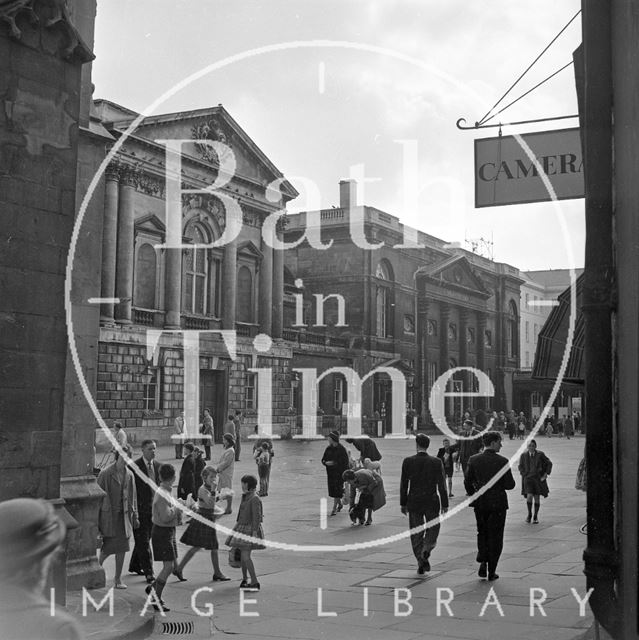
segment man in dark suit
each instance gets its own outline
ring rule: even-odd
[[[430,570],[429,556],[436,545],[440,527],[439,521],[425,529],[420,528],[426,523],[436,519],[448,510],[448,495],[446,489],[443,464],[441,460],[428,454],[427,450],[430,443],[429,437],[420,433],[416,437],[416,445],[417,453],[413,456],[405,458],[402,465],[400,488],[400,504],[402,513],[409,516],[409,526],[411,530],[411,543],[414,554],[418,562],[418,571],[420,575]]]
[[[134,532],[135,545],[129,562],[129,572],[145,575],[148,583],[152,583],[154,579],[153,564],[150,545],[152,522],[152,505],[155,491],[139,476],[138,470],[157,484],[159,484],[159,469],[161,465],[155,460],[156,444],[153,440],[148,439],[141,442],[142,456],[132,463],[138,467],[135,471],[135,479],[137,495],[139,526]]]
[[[503,548],[503,538],[508,502],[506,491],[515,488],[515,481],[509,467],[506,472],[488,489],[471,504],[474,508],[477,526],[477,543],[478,549],[477,560],[480,564],[478,576],[492,581],[499,578],[495,571]],[[471,456],[464,481],[467,493],[472,496],[479,491],[495,477],[503,467],[508,467],[509,463],[508,459],[498,454],[502,445],[501,434],[492,431],[483,435],[484,452]]]

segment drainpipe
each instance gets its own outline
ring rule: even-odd
[[[582,0],[582,26],[584,49],[584,73],[582,125],[586,196],[585,201],[586,234],[585,265],[582,309],[585,319],[585,339],[586,371],[585,380],[586,454],[588,478],[587,507],[587,523],[588,539],[584,557],[588,588],[594,588],[589,604],[597,620],[616,639],[620,629],[620,608],[615,587],[619,568],[615,536],[614,470],[615,466],[613,443],[613,374],[612,329],[614,278],[613,255],[612,145],[611,4],[597,0]]]

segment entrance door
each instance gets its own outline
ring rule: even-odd
[[[223,427],[227,417],[227,396],[226,371],[222,370],[200,370],[200,415],[202,415],[205,408],[209,409],[214,421],[214,437],[216,443],[222,443]]]

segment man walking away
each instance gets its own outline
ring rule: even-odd
[[[477,560],[480,564],[478,575],[491,581],[500,578],[495,571],[503,548],[503,536],[508,504],[506,491],[515,488],[515,481],[509,468],[495,484],[472,503],[475,513],[477,528],[477,543],[478,549]],[[509,465],[508,459],[498,454],[502,444],[501,434],[494,432],[489,432],[483,435],[484,451],[471,457],[469,461],[464,482],[468,495],[474,495],[496,475],[505,466]]]
[[[421,575],[430,570],[429,558],[436,545],[440,527],[439,521],[423,530],[419,528],[425,523],[438,519],[440,512],[444,514],[448,509],[448,497],[442,461],[428,454],[427,450],[430,443],[429,437],[420,433],[415,437],[417,454],[403,460],[400,485],[400,505],[402,514],[409,516],[409,526],[411,530],[411,545],[418,564],[417,572]]]
[[[148,583],[153,582],[154,578],[153,563],[150,545],[152,524],[152,505],[155,491],[145,481],[136,470],[135,479],[138,507],[139,528],[133,530],[135,545],[129,562],[129,572],[145,576]],[[155,460],[156,444],[153,440],[147,439],[141,443],[142,456],[133,462],[141,472],[157,485],[159,481],[159,469],[161,465]]]

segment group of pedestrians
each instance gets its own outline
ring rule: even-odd
[[[403,460],[400,484],[400,506],[403,513],[409,516],[412,549],[418,563],[418,573],[422,574],[430,570],[430,556],[436,544],[440,528],[439,517],[447,512],[452,491],[451,483],[455,458],[460,456],[460,449],[446,438],[436,457],[428,454],[430,439],[423,433],[416,436],[416,454]],[[502,446],[502,434],[497,431],[487,431],[481,437],[465,440],[460,444],[473,442],[477,451],[468,457],[464,465],[464,488],[468,496],[478,495],[471,503],[476,518],[478,577],[492,581],[499,578],[496,569],[503,547],[503,536],[508,506],[507,491],[516,487],[508,459],[498,454]],[[521,492],[527,503],[527,523],[536,525],[539,521],[540,498],[549,496],[547,479],[552,470],[552,463],[546,454],[538,450],[536,440],[530,440],[526,451],[520,456],[518,468],[521,476]],[[485,488],[495,477],[492,486]]]
[[[172,575],[184,582],[183,570],[200,549],[209,550],[213,569],[212,582],[229,580],[220,567],[218,542],[215,525],[216,518],[232,513],[234,464],[238,457],[236,438],[240,433],[232,414],[224,426],[223,449],[217,463],[206,463],[211,457],[211,441],[207,438],[203,449],[191,442],[179,443],[175,450],[176,458],[184,459],[178,477],[173,464],[160,464],[155,459],[157,447],[154,440],[144,440],[141,444],[141,456],[135,460],[131,459],[132,449],[126,442],[126,434],[118,439],[114,461],[99,473],[97,483],[105,492],[99,514],[99,531],[101,535],[100,565],[111,555],[115,555],[114,588],[127,589],[122,579],[125,555],[130,549],[130,540],[134,541],[128,572],[144,576],[147,582],[146,593],[153,594],[152,604],[157,611],[169,611],[162,597],[168,578]],[[241,589],[256,590],[260,589],[251,555],[253,549],[263,548],[262,505],[257,492],[257,478],[251,474],[241,477],[242,496],[233,533],[224,541],[227,546],[238,549],[242,574]],[[271,439],[263,439],[254,454],[260,478],[262,495],[267,495],[273,449]],[[182,522],[182,514],[189,506],[191,518],[179,541],[191,548],[178,560],[176,529]],[[183,430],[185,417],[182,413],[176,420],[175,427]],[[154,572],[154,561],[163,563],[159,574]],[[181,504],[171,495],[177,479],[177,497]],[[207,423],[206,429],[213,428],[205,413],[203,424]]]
[[[429,455],[430,437],[419,432],[415,438],[416,454],[403,460],[400,481],[400,510],[409,520],[411,546],[418,565],[416,570],[420,575],[430,571],[430,556],[436,545],[440,529],[440,517],[449,509],[449,499],[453,497],[452,481],[456,462],[462,463],[464,489],[467,496],[478,496],[470,502],[474,510],[477,530],[477,547],[478,577],[492,581],[498,579],[497,566],[503,547],[503,537],[508,507],[507,492],[515,487],[515,480],[510,469],[508,459],[498,454],[503,444],[501,432],[491,430],[481,433],[471,419],[464,423],[464,438],[458,443],[445,438],[436,456]],[[332,431],[327,435],[328,443],[321,461],[326,468],[328,493],[333,500],[331,515],[336,515],[347,503],[353,523],[372,525],[372,513],[385,503],[379,451],[371,438],[345,439],[360,452],[360,459],[355,461],[341,443],[339,431]],[[526,501],[528,512],[526,523],[539,523],[540,497],[549,495],[547,479],[552,470],[552,462],[542,451],[538,451],[536,441],[531,439],[517,466],[521,476],[521,492]],[[495,479],[491,486],[484,488]]]

